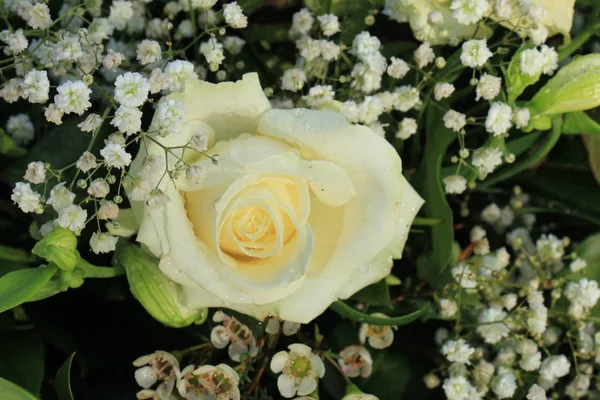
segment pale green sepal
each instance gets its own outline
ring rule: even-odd
[[[113,221],[107,223],[106,226],[108,233],[114,236],[118,236],[128,238],[136,234],[139,229],[139,225],[135,217],[134,212],[132,208],[126,209],[121,209],[117,218]]]
[[[77,250],[77,239],[75,235],[71,230],[59,227],[56,227],[44,238],[36,243],[32,251],[32,253],[41,257],[54,264],[63,271],[72,271],[75,267],[79,258]]]
[[[545,86],[541,88],[531,101],[532,114],[536,113],[549,115],[588,110],[600,106],[600,54],[591,54],[576,58],[570,63],[559,70],[555,77],[550,80]]]
[[[181,294],[181,286],[167,278],[158,268],[158,260],[152,257],[137,245],[122,241],[118,244],[115,254],[116,262],[125,269],[131,292],[147,311],[151,315],[160,322],[169,327],[185,327],[205,317],[207,312],[205,309],[191,310],[182,305],[179,301]]]

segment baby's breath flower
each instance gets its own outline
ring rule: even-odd
[[[467,188],[467,181],[465,177],[458,175],[450,175],[443,179],[443,182],[445,186],[445,192],[448,194],[462,194]]]
[[[526,127],[529,123],[531,114],[530,115],[530,110],[527,108],[516,108],[513,112],[513,121],[515,124],[517,128],[521,129]]]
[[[511,373],[501,373],[493,379],[491,385],[493,392],[497,395],[499,399],[508,398],[512,398],[517,388],[516,379],[515,375]]]
[[[457,340],[451,340],[447,342],[442,346],[441,351],[448,361],[456,363],[465,364],[470,364],[469,358],[475,353],[475,349],[468,345],[466,341],[462,339]]]
[[[302,69],[296,68],[290,68],[283,73],[282,80],[282,89],[294,92],[301,90],[304,86],[307,80],[306,74]]]
[[[87,211],[81,207],[77,205],[72,204],[59,211],[59,216],[57,221],[58,225],[64,228],[69,229],[77,235],[79,235],[81,231],[84,227],[86,222],[87,216]]]
[[[7,103],[11,103],[15,102],[24,94],[22,86],[23,82],[20,78],[11,78],[5,85],[5,86],[0,89],[0,97],[6,101]]]
[[[84,121],[77,125],[80,129],[81,131],[86,132],[92,132],[96,130],[102,123],[103,121],[100,115],[94,113],[90,113],[86,118]]]
[[[387,73],[392,77],[398,79],[403,79],[410,70],[410,68],[407,63],[403,60],[395,57],[390,57],[390,64],[387,69]]]
[[[485,123],[486,130],[494,136],[496,136],[507,133],[512,126],[512,111],[511,107],[503,103],[499,102],[494,102],[489,110]]]
[[[134,16],[133,3],[129,1],[125,0],[113,0],[112,4],[110,7],[110,13],[108,18],[109,20],[117,30],[123,30],[127,26],[127,22]]]
[[[102,155],[107,165],[118,169],[122,169],[130,164],[131,160],[131,155],[125,151],[123,147],[117,144],[113,143],[108,143],[104,148],[100,150],[100,154]]]
[[[315,85],[309,89],[308,95],[302,97],[307,103],[310,107],[318,108],[324,106],[329,103],[333,101],[335,93],[331,85]]]
[[[422,69],[423,68],[431,63],[435,58],[435,54],[433,50],[430,45],[426,43],[422,43],[414,52],[414,58],[416,62],[418,67]]]
[[[65,113],[75,113],[81,116],[91,105],[89,100],[91,91],[82,81],[68,81],[57,87],[58,94],[54,97],[55,106]]]
[[[128,135],[128,136],[136,133],[141,130],[141,119],[143,114],[140,110],[134,107],[129,107],[121,104],[117,110],[110,124],[111,125],[116,127],[119,131]]]
[[[26,145],[34,139],[34,127],[29,115],[22,113],[8,117],[6,125],[6,131],[12,138],[17,145]]]
[[[28,99],[32,103],[45,103],[49,98],[49,89],[50,83],[47,76],[47,72],[44,70],[40,71],[34,70],[30,70],[25,76],[22,83],[23,91],[23,98]]]
[[[479,40],[472,39],[464,42],[462,46],[462,50],[460,58],[463,65],[473,68],[481,67],[485,65],[488,60],[493,56],[492,52],[488,49],[487,45],[487,41],[485,39]]]
[[[97,213],[97,218],[101,220],[105,220],[114,219],[118,217],[119,213],[119,209],[117,204],[111,201],[105,200],[100,201],[100,206]]]
[[[115,83],[115,100],[123,106],[132,107],[137,107],[142,105],[148,98],[149,84],[147,79],[138,73],[126,72],[126,73],[117,77]]]
[[[401,120],[398,125],[398,130],[396,133],[397,138],[405,140],[417,133],[418,126],[416,119],[407,117]]]
[[[504,321],[507,316],[506,312],[502,310],[502,308],[498,306],[493,306],[483,310],[479,315],[478,318],[479,325],[476,330],[479,335],[483,338],[486,343],[493,344],[499,342],[502,338],[507,337],[510,331],[508,327],[504,322]]]
[[[534,76],[542,72],[543,67],[546,60],[543,54],[539,50],[534,48],[535,49],[527,49],[522,52],[520,56],[520,68],[521,72],[525,74],[530,76]]]
[[[450,8],[453,12],[453,16],[460,24],[467,25],[476,23],[483,18],[484,15],[489,8],[489,3],[485,0],[452,0]]]
[[[466,125],[466,115],[453,110],[449,110],[443,117],[444,125],[446,128],[451,129],[456,132],[460,132]]]
[[[148,209],[154,211],[162,209],[171,201],[170,197],[160,189],[153,189],[150,193],[148,198],[146,202]]]
[[[476,101],[479,101],[480,97],[486,100],[492,100],[497,97],[500,92],[501,88],[502,79],[486,73],[484,73],[479,80],[476,89]]]
[[[434,90],[434,97],[436,101],[441,101],[441,100],[449,97],[454,93],[455,89],[454,85],[449,83],[439,83],[435,85]]]
[[[161,60],[162,58],[160,45],[157,41],[145,39],[138,44],[136,51],[137,54],[136,59],[143,65],[150,64]]]
[[[493,172],[496,168],[502,164],[502,152],[499,148],[495,147],[483,147],[474,151],[472,160],[473,166],[480,172],[480,176],[484,177],[488,174]]]
[[[29,183],[21,182],[17,182],[12,192],[11,199],[23,212],[27,213],[34,212],[38,213],[42,211],[41,200],[41,195],[32,190]]]
[[[325,36],[332,36],[340,31],[340,26],[339,21],[337,16],[333,14],[324,14],[318,17],[320,25],[322,31]]]
[[[107,234],[98,232],[94,232],[91,237],[89,243],[92,250],[96,254],[114,252],[118,238]]]
[[[242,8],[234,0],[234,2],[227,4],[223,6],[223,13],[225,21],[229,26],[235,29],[245,28],[248,24],[247,17],[243,13]]]
[[[0,39],[8,45],[8,46],[4,48],[5,55],[16,55],[27,49],[28,45],[28,41],[24,35],[22,29],[19,29],[12,33],[7,30],[0,32]]]
[[[167,77],[168,87],[171,91],[176,92],[181,92],[184,90],[186,81],[189,80],[194,80],[199,79],[197,75],[194,71],[194,66],[190,62],[181,60],[174,60],[176,61],[169,62],[165,68],[164,73]]]
[[[399,87],[395,91],[396,99],[394,104],[394,108],[399,111],[406,112],[410,110],[420,103],[420,94],[418,89],[412,86],[408,85],[404,85]]]
[[[537,384],[533,384],[528,391],[526,398],[528,400],[547,400],[547,397],[546,392],[542,387]]]
[[[46,171],[44,163],[39,161],[35,162],[30,162],[27,166],[26,173],[25,171],[24,179],[34,184],[40,184],[44,182],[46,178]]]
[[[28,7],[25,20],[30,27],[34,29],[45,29],[51,25],[52,21],[49,8],[47,4],[35,2],[31,7]]]

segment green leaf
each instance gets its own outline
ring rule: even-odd
[[[442,124],[444,111],[432,106],[426,114],[426,142],[425,153],[418,177],[415,181],[420,187],[420,194],[425,200],[423,211],[426,217],[439,219],[443,222],[431,227],[431,246],[433,251],[432,258],[440,272],[448,265],[454,239],[453,216],[452,211],[447,202],[441,179],[442,162],[448,147],[456,138],[456,134]]]
[[[351,298],[358,301],[367,303],[371,305],[378,306],[386,306],[390,305],[390,297],[388,285],[384,279],[376,283],[368,286],[353,295]]]
[[[36,395],[39,395],[44,375],[44,350],[41,338],[37,334],[30,332],[13,332],[9,331],[3,333],[0,337],[0,376],[12,382],[21,386]]]
[[[593,135],[584,135],[583,140],[587,150],[588,154],[589,164],[594,176],[595,180],[600,184],[600,136]]]
[[[406,388],[411,378],[411,366],[407,358],[403,354],[388,349],[373,353],[373,365],[372,374],[362,382],[358,382],[358,385],[364,392],[375,395],[381,400],[394,400],[403,399],[402,395]]]
[[[0,378],[0,392],[2,395],[2,400],[37,400],[39,399],[24,389],[7,380]]]
[[[19,157],[25,154],[26,150],[18,146],[12,139],[8,134],[6,134],[4,130],[0,129],[0,154],[5,155],[12,157]]]
[[[74,400],[71,388],[71,369],[75,353],[72,353],[69,357],[63,364],[59,369],[56,376],[56,390],[59,400]]]
[[[253,13],[261,7],[263,6],[266,1],[267,0],[239,0],[237,1],[238,5],[243,9],[244,14],[249,15]]]
[[[432,255],[428,254],[424,254],[417,259],[416,267],[419,278],[425,281],[433,288],[439,291],[443,289],[446,284],[452,280],[449,268],[440,271],[438,263],[434,260]],[[452,250],[455,246],[452,244],[450,256],[454,254]]]
[[[568,134],[577,134],[600,135],[600,125],[585,112],[583,111],[567,113],[566,112],[563,127],[563,133]]]
[[[356,310],[345,303],[339,300],[331,304],[330,308],[337,313],[356,322],[367,323],[371,325],[388,326],[394,325],[399,326],[408,324],[418,319],[422,316],[426,314],[430,307],[431,303],[426,303],[418,310],[406,315],[395,317],[379,317],[366,314]]]
[[[517,157],[522,154],[531,149],[541,135],[541,132],[532,132],[524,135],[516,139],[510,141],[506,143],[506,149]]]
[[[51,265],[34,268],[23,269],[11,272],[5,275],[0,278],[0,313],[10,309],[28,301],[37,294],[37,292],[45,286],[57,270],[56,266]]]
[[[125,242],[119,242],[115,255],[116,262],[125,269],[131,292],[151,316],[168,327],[184,327],[189,326],[204,315],[204,310],[189,310],[180,303],[181,290],[180,286],[169,279],[158,269],[158,260],[146,253],[141,247]]]
[[[36,257],[31,254],[31,252],[25,250],[4,245],[0,244],[0,260],[3,260],[20,263],[31,263],[35,261]]]

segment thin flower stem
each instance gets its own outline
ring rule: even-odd
[[[99,267],[89,263],[83,259],[81,257],[77,263],[77,267],[82,269],[85,273],[84,278],[112,278],[126,274],[124,268],[119,266],[117,267]]]

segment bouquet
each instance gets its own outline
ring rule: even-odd
[[[600,3],[592,0],[117,0],[2,0],[0,7],[0,103],[0,185],[0,399],[27,400],[153,399],[158,400],[295,399],[299,400],[496,399],[600,398],[600,286],[600,71]]]

